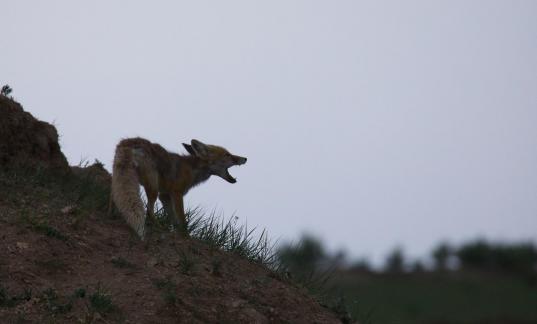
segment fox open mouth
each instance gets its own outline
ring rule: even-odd
[[[224,173],[224,174],[223,178],[230,183],[236,183],[237,181],[234,177],[230,175],[229,170],[230,169],[226,169]]]
[[[221,173],[224,173],[219,176],[230,183],[236,183],[237,181],[229,172],[229,168],[235,166],[240,166],[246,163],[247,159],[243,157],[239,157],[235,156],[234,165],[232,165],[230,166]]]

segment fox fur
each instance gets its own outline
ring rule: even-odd
[[[205,144],[200,141],[193,139],[190,144],[182,144],[190,155],[181,155],[169,152],[159,145],[142,138],[130,138],[121,140],[117,145],[113,164],[112,184],[110,208],[113,202],[130,227],[144,240],[145,232],[146,216],[155,221],[154,204],[158,197],[174,225],[185,235],[187,235],[183,196],[193,187],[205,181],[212,175],[216,175],[231,183],[237,182],[228,172],[229,167],[246,163],[247,158],[231,154],[223,147]],[[139,185],[144,187],[148,202],[146,212],[139,194]]]

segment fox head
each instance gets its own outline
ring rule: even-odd
[[[247,158],[231,154],[225,148],[218,146],[205,144],[200,141],[193,139],[190,145],[183,143],[183,145],[190,154],[197,157],[206,162],[212,175],[216,175],[231,183],[235,183],[236,179],[229,174],[228,170],[231,166],[246,164]]]

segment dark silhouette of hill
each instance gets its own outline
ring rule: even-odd
[[[173,232],[155,230],[146,242],[141,242],[120,217],[107,215],[110,176],[99,163],[86,167],[70,167],[60,149],[57,132],[52,125],[36,120],[12,99],[2,94],[0,101],[0,238],[0,323],[273,323],[339,323],[337,316],[321,305],[304,290],[282,278],[275,272],[260,264],[194,239],[183,240]]]

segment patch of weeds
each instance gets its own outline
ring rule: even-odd
[[[69,298],[66,302],[62,303],[62,298],[59,297],[56,291],[52,288],[48,288],[48,289],[44,291],[42,297],[45,303],[45,307],[49,313],[54,314],[64,314],[69,312],[72,310],[73,302],[73,298]]]
[[[110,194],[110,189],[97,182],[90,178],[84,178],[86,179],[81,179],[79,183],[74,184],[76,190],[75,193],[77,196],[75,200],[78,203],[84,208],[92,210],[99,209],[97,210],[105,211],[108,205]]]
[[[175,282],[172,279],[168,277],[164,279],[155,279],[154,278],[153,283],[158,289],[162,291],[162,296],[167,305],[175,305],[177,301],[176,286]]]
[[[111,260],[112,263],[115,267],[120,268],[126,268],[133,269],[137,267],[132,263],[121,257],[113,257]]]
[[[35,217],[31,217],[27,209],[23,209],[20,213],[20,219],[19,217],[21,223],[28,224],[31,228],[33,230],[39,233],[41,233],[49,237],[55,238],[64,242],[68,241],[68,237],[62,233],[57,229],[51,226],[47,223],[42,221],[37,220]]]
[[[245,225],[238,224],[238,217],[233,215],[226,221],[222,215],[217,215],[215,211],[211,212],[207,217],[201,208],[195,208],[186,212],[187,230],[190,236],[204,242],[209,245],[241,256],[252,262],[260,264],[270,269],[274,269],[278,267],[278,261],[274,245],[268,238],[266,231],[264,229],[259,236],[255,235],[256,228],[249,229],[246,223]]]
[[[294,282],[303,287],[307,289],[313,295],[318,296],[322,296],[326,295],[328,291],[327,286],[328,281],[333,277],[334,273],[334,269],[328,269],[324,271],[313,270],[309,272],[297,273],[290,273],[292,277],[291,278]]]
[[[32,228],[36,231],[44,234],[49,237],[55,238],[64,242],[68,240],[68,237],[60,232],[59,230],[45,223],[37,223],[37,222],[32,225]]]
[[[57,315],[69,313],[73,308],[74,303],[78,299],[83,299],[87,296],[87,292],[86,288],[78,288],[70,296],[59,296],[55,289],[49,288],[43,292],[41,299],[45,303],[45,307],[48,312],[53,315]],[[99,284],[97,290],[88,297],[86,304],[88,310],[83,319],[79,319],[81,323],[93,323],[96,318],[96,313],[105,314],[116,309],[111,300],[110,295],[103,290]],[[118,322],[121,318],[121,314],[118,313]]]
[[[79,288],[74,291],[73,296],[77,298],[84,298],[86,295],[86,289],[84,288]]]
[[[113,305],[111,297],[109,293],[99,284],[95,292],[89,296],[90,308],[91,311],[96,312],[101,314],[105,314],[113,310],[114,310],[115,306]]]
[[[195,265],[195,261],[193,257],[183,251],[179,251],[180,257],[179,262],[178,264],[180,273],[185,274],[183,275],[188,275],[192,274],[193,269]]]
[[[8,297],[8,293],[6,289],[4,287],[0,287],[0,306],[9,306],[10,298]]]
[[[322,273],[312,272],[304,272],[298,275],[289,271],[288,266],[281,262],[274,244],[268,238],[267,232],[263,230],[260,235],[255,235],[255,228],[249,229],[247,225],[238,224],[238,217],[233,216],[226,220],[223,216],[219,215],[214,211],[207,216],[201,208],[195,208],[186,212],[187,230],[190,236],[216,248],[236,254],[250,261],[261,265],[269,270],[269,277],[297,285],[305,288],[322,303],[337,313],[340,318],[344,323],[353,321],[343,299],[334,301],[328,301],[325,285],[332,275],[334,270],[329,269]],[[193,263],[192,258],[181,251],[179,265],[181,273],[186,274],[190,273]],[[211,262],[211,274],[219,275],[223,261],[214,258]],[[156,211],[159,218],[166,218],[165,209],[161,209]],[[196,295],[199,291],[199,286],[188,289],[189,294]],[[269,282],[259,281],[261,286]]]
[[[103,180],[107,173],[100,162],[96,161],[93,165],[89,166],[81,172],[61,172],[39,168],[20,168],[12,169],[1,177],[0,181],[6,184],[7,188],[28,189],[32,191],[36,189],[46,189],[46,194],[53,196],[61,195],[73,204],[77,206],[82,214],[86,211],[93,211],[97,210],[105,212],[107,210],[110,194],[110,186]]]
[[[16,306],[22,302],[27,301],[31,299],[32,293],[30,289],[26,289],[21,293],[17,295],[11,296],[10,297],[9,293],[5,287],[1,286],[0,287],[0,307],[12,307]]]
[[[0,91],[0,95],[7,97],[11,94],[12,90],[12,88],[7,84],[3,86],[2,87]]]
[[[93,293],[88,296],[86,304],[87,311],[82,318],[79,318],[79,322],[88,324],[96,322],[100,318],[104,323],[109,323],[108,320],[104,320],[101,316],[107,315],[107,318],[109,319],[114,323],[119,323],[124,321],[123,315],[118,307],[114,305],[110,293],[99,283]],[[82,298],[88,295],[87,291],[83,288],[78,288],[73,295]]]
[[[92,165],[89,165],[89,161],[81,160],[78,167],[84,170],[77,175],[72,175],[63,180],[65,189],[69,189],[68,193],[70,194],[74,201],[84,209],[94,210],[97,209],[103,211],[107,211],[110,195],[110,186],[98,180],[101,177],[108,172],[104,169],[104,164],[96,159]]]

